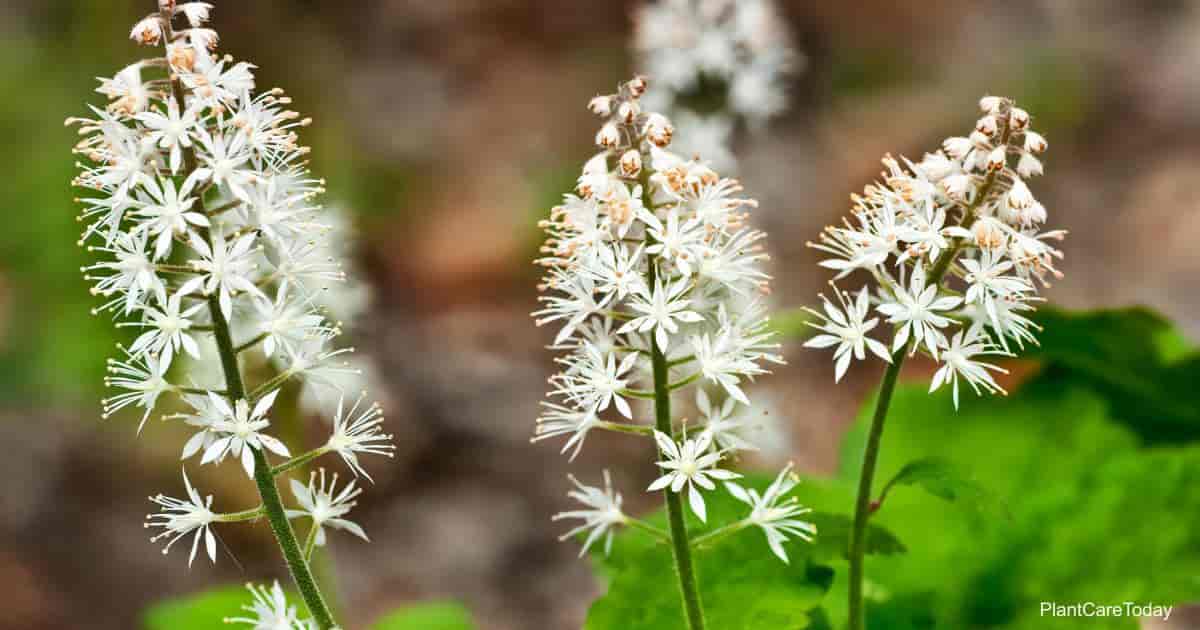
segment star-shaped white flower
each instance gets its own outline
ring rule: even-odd
[[[836,346],[834,354],[835,366],[835,382],[840,381],[848,368],[852,357],[863,361],[868,349],[878,357],[890,363],[891,357],[885,345],[866,335],[879,324],[876,318],[866,319],[870,307],[868,289],[864,286],[855,300],[850,299],[850,293],[833,288],[840,304],[840,309],[822,295],[824,313],[805,307],[805,311],[820,319],[819,323],[807,322],[822,332],[805,343],[804,347],[821,348]]]
[[[810,543],[818,533],[815,524],[795,518],[813,511],[800,505],[795,497],[784,498],[799,482],[789,463],[761,495],[754,488],[748,489],[729,481],[724,485],[734,497],[750,506],[752,510],[745,522],[762,529],[772,552],[784,562],[790,563],[783,545],[791,535]]]
[[[654,438],[664,459],[655,463],[666,472],[646,489],[650,492],[658,491],[669,487],[670,492],[679,493],[687,486],[689,504],[694,514],[702,521],[706,521],[706,506],[700,489],[707,490],[715,489],[713,479],[726,481],[742,477],[737,473],[716,467],[723,455],[722,451],[710,452],[711,436],[705,432],[693,439],[685,439],[682,444],[678,444],[670,437],[661,431],[655,431]]]
[[[635,294],[629,305],[638,315],[620,328],[617,333],[639,332],[647,333],[653,330],[655,341],[660,351],[666,352],[669,345],[669,335],[680,332],[679,323],[694,323],[703,321],[703,317],[690,309],[690,303],[686,295],[691,285],[687,278],[683,278],[668,286],[659,280],[651,293],[644,285],[641,291]]]
[[[306,485],[294,479],[290,480],[290,487],[300,509],[286,511],[288,518],[308,517],[312,519],[312,525],[315,529],[314,542],[316,546],[324,546],[327,540],[325,526],[349,532],[365,541],[369,541],[368,537],[358,524],[343,518],[357,504],[354,500],[362,491],[353,479],[338,492],[337,488],[338,474],[334,473],[329,479],[326,475],[325,468],[310,473],[310,482]]]
[[[248,400],[238,399],[232,408],[223,397],[209,393],[210,402],[217,411],[222,414],[222,419],[212,423],[209,428],[220,436],[209,445],[201,459],[202,464],[222,461],[228,454],[239,458],[247,476],[253,478],[255,465],[255,461],[252,450],[266,449],[284,457],[290,457],[290,452],[280,440],[261,432],[270,426],[270,421],[265,417],[280,391],[274,390],[261,398],[251,410]]]
[[[161,528],[163,531],[153,536],[150,541],[155,542],[165,537],[171,537],[162,551],[164,555],[168,553],[170,548],[175,542],[189,534],[194,534],[192,547],[189,559],[189,567],[193,562],[203,538],[205,545],[205,549],[211,561],[215,562],[216,554],[216,540],[209,527],[217,516],[210,510],[213,498],[210,494],[202,498],[193,486],[184,471],[183,476],[187,493],[187,500],[182,500],[160,494],[149,499],[161,508],[159,513],[148,515],[145,528]]]
[[[622,496],[613,489],[609,470],[603,470],[604,487],[600,488],[584,485],[572,475],[567,476],[576,488],[568,492],[568,497],[582,503],[586,508],[557,513],[551,519],[555,521],[562,519],[581,519],[583,523],[560,536],[560,540],[566,540],[582,532],[590,530],[580,552],[580,558],[586,553],[590,546],[601,538],[605,538],[604,549],[606,555],[610,553],[615,528],[626,523],[629,519],[622,511]]]
[[[962,299],[956,296],[938,297],[938,286],[934,284],[925,285],[926,273],[919,262],[910,275],[909,289],[897,285],[894,289],[894,301],[885,301],[875,309],[888,317],[888,323],[901,324],[894,338],[892,351],[896,352],[905,347],[911,336],[914,341],[913,352],[923,343],[934,359],[938,359],[938,347],[945,342],[940,330],[954,321],[938,313],[954,310],[962,303]]]

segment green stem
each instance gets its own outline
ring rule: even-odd
[[[262,509],[278,542],[296,585],[309,611],[320,630],[329,630],[337,626],[303,556],[294,532],[288,519],[269,463],[262,450],[253,450],[255,480],[262,502]],[[229,324],[220,308],[216,293],[207,297],[214,335],[225,379],[228,397],[232,402],[245,398],[245,388],[238,364],[237,354],[231,336]],[[182,110],[186,101],[184,87],[178,76],[172,75],[170,81],[172,95]],[[197,165],[194,150],[188,146],[183,152],[185,177],[194,172]],[[163,22],[164,41],[169,42],[173,40],[171,11],[164,10],[159,14]],[[195,204],[197,211],[204,212],[204,195],[197,195]],[[211,235],[208,230],[202,230],[204,237],[211,243]]]
[[[294,469],[303,466],[327,453],[331,450],[328,445],[324,445],[294,457],[278,465],[274,466],[271,470],[272,475],[277,476]]]
[[[892,362],[885,371],[870,428],[862,465],[849,552],[849,617],[848,630],[863,630],[865,626],[865,615],[863,607],[863,587],[867,520],[878,504],[872,504],[870,496],[885,421],[900,369],[908,353],[911,341],[891,355]],[[986,201],[998,179],[1000,170],[989,172],[974,199],[964,207],[964,214],[960,226],[968,230],[976,220],[978,207]],[[926,283],[939,286],[964,245],[963,239],[959,238],[935,260]],[[1000,127],[999,144],[1005,146],[1010,142],[1012,128],[1008,123],[1008,106],[1003,106],[997,117]]]
[[[648,426],[618,423],[606,421],[599,421],[596,426],[601,429],[622,433],[644,436],[652,436],[654,429]]]
[[[692,540],[692,546],[696,548],[711,546],[722,539],[739,531],[748,526],[749,522],[745,520],[741,520],[711,531]]]
[[[309,562],[312,558],[314,549],[316,548],[316,537],[319,529],[315,522],[313,522],[308,531],[305,542],[303,552],[304,559]]]
[[[259,335],[239,345],[235,349],[235,353],[239,354],[253,347],[264,340],[268,337],[268,333],[260,333]]]
[[[679,584],[686,616],[688,630],[704,630],[705,626],[703,611],[691,554],[691,547],[682,504],[682,495],[667,489],[664,493],[668,515],[670,535]],[[656,429],[673,438],[673,431],[670,407],[670,395],[667,359],[652,337],[652,364],[653,368],[656,420]],[[650,259],[650,283],[653,287],[656,260]]]
[[[870,514],[870,496],[885,420],[900,369],[907,355],[907,344],[892,355],[892,360],[884,375],[869,433],[861,471],[849,552],[849,617],[848,630],[863,630],[864,624],[863,598],[864,548],[867,520]]]
[[[255,520],[265,515],[264,506],[254,508],[237,512],[216,514],[213,519],[217,522],[221,522],[225,523]]]
[[[663,542],[671,542],[671,537],[669,533],[639,519],[628,517],[625,523],[630,526],[647,532],[654,536]]]

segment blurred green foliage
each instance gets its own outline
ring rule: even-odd
[[[1043,347],[1030,353],[1041,367],[1009,397],[967,398],[956,412],[947,391],[928,395],[925,384],[901,385],[892,401],[877,478],[894,480],[881,509],[873,516],[872,552],[867,564],[868,617],[872,630],[913,630],[935,628],[1134,629],[1138,621],[1127,618],[1064,619],[1039,616],[1040,601],[1179,604],[1200,599],[1200,491],[1200,446],[1182,440],[1190,434],[1161,432],[1162,412],[1196,410],[1197,395],[1184,387],[1200,381],[1193,348],[1162,318],[1141,308],[1076,314],[1048,308],[1041,316]],[[845,625],[847,516],[851,509],[873,401],[868,401],[843,444],[841,469],[833,480],[809,479],[793,492],[812,508],[820,529],[816,544],[790,543],[791,568],[770,556],[757,530],[743,532],[698,555],[705,605],[715,627],[839,628]],[[668,548],[642,532],[621,532],[609,558],[594,554],[600,573],[610,579],[609,592],[593,606],[587,628],[671,629],[680,627],[680,610]],[[744,516],[744,507],[720,492],[709,493],[710,523],[721,523]],[[813,580],[812,570],[835,572]],[[663,523],[661,511],[650,520]]]
[[[227,586],[184,597],[166,600],[155,604],[145,611],[143,617],[145,630],[209,630],[223,625],[224,618],[240,616],[247,614],[241,607],[251,602],[252,597],[246,588],[241,586]],[[289,592],[285,591],[288,601],[300,611],[304,610],[302,602]]]
[[[467,610],[459,604],[452,602],[435,602],[405,608],[389,614],[371,626],[372,630],[471,630],[475,627]]]

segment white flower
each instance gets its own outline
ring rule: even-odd
[[[351,533],[365,541],[369,540],[362,528],[355,523],[343,518],[357,504],[354,500],[362,491],[353,479],[338,492],[337,488],[338,474],[334,473],[328,480],[323,467],[317,472],[312,472],[307,486],[294,479],[290,480],[291,490],[301,509],[297,510],[287,510],[288,518],[308,517],[312,519],[312,527],[316,528],[314,541],[317,546],[324,546],[326,542],[325,526]]]
[[[251,201],[248,188],[252,182],[256,180],[256,174],[243,167],[250,159],[251,155],[245,142],[245,135],[235,133],[231,138],[221,133],[214,135],[203,129],[199,129],[197,133],[202,150],[198,156],[205,165],[194,172],[194,177],[201,181],[210,181],[217,186],[226,186],[233,195],[247,204]]]
[[[256,237],[252,234],[243,234],[230,245],[218,230],[211,233],[212,246],[195,232],[191,233],[190,246],[203,258],[190,261],[193,268],[202,275],[187,282],[180,291],[186,293],[201,289],[205,295],[217,294],[221,311],[227,321],[232,315],[234,293],[246,293],[262,297],[261,291],[252,280],[255,252],[254,245]]]
[[[783,545],[791,535],[810,543],[817,534],[817,528],[811,523],[796,518],[813,511],[800,505],[795,497],[784,498],[799,482],[789,463],[761,495],[754,489],[747,489],[733,482],[725,483],[727,489],[735,498],[752,507],[751,514],[746,518],[746,522],[763,530],[771,551],[785,563],[790,563]]]
[[[360,464],[357,457],[359,453],[377,455],[394,456],[395,447],[392,443],[393,435],[382,432],[382,424],[384,420],[382,409],[377,402],[363,407],[365,395],[360,395],[353,405],[347,409],[344,396],[340,398],[333,419],[333,431],[326,445],[330,449],[338,453],[356,476],[361,475],[371,481],[370,476]]]
[[[682,275],[686,277],[691,275],[695,265],[707,249],[703,242],[704,232],[701,221],[697,218],[681,221],[679,213],[675,211],[669,211],[665,225],[655,214],[643,211],[641,218],[647,225],[647,233],[654,239],[654,243],[645,249],[646,253],[660,256],[673,263]]]
[[[582,400],[599,411],[604,411],[612,403],[625,418],[632,418],[632,410],[622,394],[630,379],[627,374],[634,366],[639,356],[635,353],[629,353],[617,363],[617,353],[613,352],[603,354],[588,342],[582,345],[583,354],[577,356],[577,361],[570,364],[569,373],[560,374],[552,380],[559,386],[555,392],[577,400]]]
[[[147,128],[146,140],[153,143],[159,148],[169,151],[169,164],[172,174],[178,173],[182,160],[183,148],[191,148],[193,128],[197,122],[198,115],[195,107],[189,107],[181,113],[179,105],[174,99],[168,99],[167,104],[167,111],[166,115],[154,110],[139,113],[134,117]]]
[[[988,370],[1007,374],[1007,370],[993,364],[975,360],[976,356],[987,353],[1004,354],[996,349],[984,338],[978,335],[974,327],[955,334],[949,345],[942,353],[942,364],[933,376],[930,388],[931,393],[947,383],[952,385],[954,405],[957,409],[959,400],[958,380],[961,375],[978,395],[982,390],[991,393],[1007,393],[994,379]]]
[[[150,541],[155,542],[165,537],[171,537],[162,551],[164,555],[168,553],[170,548],[175,542],[189,534],[194,534],[192,547],[189,559],[189,567],[196,556],[201,540],[205,541],[205,549],[211,561],[216,562],[216,542],[210,526],[217,516],[211,511],[212,495],[202,498],[192,485],[184,470],[183,475],[188,499],[183,500],[165,496],[160,494],[149,499],[160,507],[160,512],[148,515],[145,528],[160,528],[164,531],[153,536]]]
[[[252,410],[248,401],[244,399],[238,399],[232,408],[222,396],[210,393],[209,398],[214,408],[220,412],[222,418],[210,424],[210,430],[216,433],[220,436],[206,448],[201,460],[202,464],[222,461],[227,454],[239,458],[247,476],[253,478],[255,469],[255,460],[252,450],[266,449],[284,457],[290,457],[290,452],[280,440],[261,432],[270,426],[270,422],[265,416],[277,397],[279,390],[275,390],[260,398]]]
[[[289,603],[278,581],[275,581],[270,589],[266,587],[247,584],[246,588],[251,592],[253,599],[252,604],[241,607],[252,615],[225,618],[225,623],[232,623],[252,625],[254,630],[316,630],[317,626],[312,620],[300,618],[297,608]]]
[[[566,540],[584,531],[590,531],[579,554],[581,558],[595,542],[604,537],[604,551],[607,556],[611,551],[614,529],[628,522],[628,518],[622,511],[622,496],[613,490],[609,470],[603,470],[604,485],[603,489],[582,484],[572,475],[567,476],[577,489],[569,491],[567,496],[583,504],[586,508],[556,513],[551,519],[557,521],[563,519],[581,519],[583,523],[560,536],[560,540]]]
[[[878,318],[866,319],[870,307],[868,289],[864,286],[852,302],[849,292],[841,291],[834,287],[834,293],[838,297],[841,308],[834,306],[823,294],[824,313],[807,308],[805,310],[819,319],[820,323],[807,322],[822,332],[805,343],[804,347],[821,348],[837,346],[834,354],[835,366],[835,382],[840,380],[846,372],[852,357],[861,360],[866,359],[866,350],[870,350],[873,354],[890,363],[891,357],[885,345],[866,335],[878,325]]]
[[[711,438],[709,434],[703,433],[695,439],[685,439],[682,444],[678,444],[670,437],[659,431],[655,431],[654,436],[660,452],[665,458],[655,464],[667,472],[650,484],[646,491],[654,492],[669,487],[671,492],[678,493],[686,486],[688,490],[688,500],[692,511],[702,521],[706,521],[706,508],[702,494],[697,487],[706,490],[713,490],[715,486],[713,479],[726,481],[741,477],[736,473],[715,467],[723,456],[723,451],[710,452]]]
[[[103,409],[103,417],[107,418],[119,410],[129,405],[133,405],[145,409],[137,430],[139,434],[161,395],[175,388],[164,378],[169,365],[153,355],[145,355],[138,357],[130,355],[124,362],[111,358],[108,362],[109,376],[105,378],[105,386],[129,390],[127,392],[106,398],[102,401]]]
[[[646,333],[653,330],[658,348],[665,352],[669,346],[669,334],[679,333],[679,322],[692,323],[703,321],[703,317],[689,309],[689,303],[686,294],[691,286],[690,282],[685,278],[666,286],[660,279],[651,292],[645,287],[635,295],[628,306],[639,314],[621,327],[617,333],[637,332]]]
[[[110,79],[100,78],[101,86],[96,91],[110,98],[111,102],[109,106],[110,110],[124,114],[131,115],[145,110],[150,101],[150,92],[141,80],[141,62],[126,67]]]
[[[177,192],[174,181],[167,179],[144,178],[142,187],[150,197],[140,196],[139,202],[141,206],[133,213],[139,222],[137,229],[144,230],[151,235],[156,235],[154,258],[161,259],[171,252],[174,238],[194,232],[194,227],[209,227],[209,219],[203,213],[191,211],[197,199],[190,197],[195,180],[190,177]]]
[[[582,448],[587,435],[591,430],[599,425],[600,421],[593,406],[587,405],[581,408],[570,407],[544,401],[540,404],[544,407],[543,413],[538,417],[533,442],[565,435],[570,435],[560,452],[565,453],[574,447],[569,459],[573,461]]]
[[[112,301],[96,310],[101,311],[119,307],[127,314],[145,304],[149,298],[155,298],[161,303],[167,301],[165,283],[157,274],[155,265],[146,252],[147,244],[145,234],[121,232],[117,234],[110,246],[94,247],[89,249],[111,254],[116,260],[100,262],[83,268],[87,279],[97,282],[92,293],[105,297],[117,296]],[[105,273],[109,275],[90,275],[95,272]]]
[[[183,13],[186,17],[190,26],[195,27],[200,27],[209,20],[209,14],[213,5],[207,2],[189,2],[178,5],[177,10],[178,13]]]
[[[310,305],[295,299],[287,282],[281,282],[278,287],[274,301],[261,297],[253,301],[257,316],[256,327],[263,338],[262,351],[269,358],[280,348],[291,348],[308,339],[335,331],[325,325],[325,318],[313,312]]]
[[[938,356],[938,346],[945,343],[940,329],[952,324],[952,320],[938,313],[953,310],[961,304],[962,299],[955,296],[938,297],[938,287],[934,284],[925,285],[926,278],[923,267],[919,265],[911,272],[909,290],[897,285],[894,290],[894,301],[886,301],[878,306],[876,310],[888,317],[888,323],[900,324],[893,341],[892,351],[896,352],[905,347],[911,335],[914,341],[913,352],[923,342],[935,361]]]
[[[745,418],[734,414],[738,401],[731,396],[727,397],[720,407],[713,405],[704,389],[697,389],[696,400],[697,407],[704,419],[703,433],[709,435],[712,446],[721,451],[737,451],[741,450],[752,451],[759,450],[754,444],[745,439],[742,435],[749,426]]]
[[[160,361],[166,365],[170,364],[175,353],[181,348],[194,358],[200,358],[199,345],[188,331],[194,326],[194,319],[206,305],[202,302],[197,302],[187,307],[183,307],[183,299],[189,296],[177,292],[159,307],[144,307],[145,319],[142,323],[130,324],[150,328],[134,341],[130,348],[131,355],[136,356],[146,353],[158,355]]]

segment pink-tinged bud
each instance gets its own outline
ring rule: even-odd
[[[987,169],[990,171],[1000,171],[1006,164],[1006,151],[1007,147],[1002,145],[995,148],[988,154],[987,163]]]
[[[1007,232],[1004,225],[994,217],[985,216],[979,218],[971,228],[977,246],[984,249],[999,249],[1007,246]]]
[[[137,43],[141,45],[154,46],[161,42],[162,34],[162,21],[156,14],[143,19],[136,24],[131,31],[130,38]]]
[[[200,2],[192,1],[179,6],[179,11],[185,14],[187,20],[192,27],[200,27],[209,20],[209,16],[212,5],[206,2]]]
[[[625,84],[633,98],[639,98],[644,94],[648,87],[648,82],[644,76],[638,75]]]
[[[981,118],[977,121],[976,130],[989,138],[996,134],[998,123],[994,116],[989,115]]]
[[[176,0],[159,0],[158,4],[160,11],[169,13],[173,13],[176,7]]]
[[[643,131],[652,144],[660,148],[664,148],[668,146],[672,139],[674,131],[673,125],[663,114],[651,113],[648,117],[643,129]]]
[[[987,150],[991,149],[991,143],[990,138],[977,130],[970,133],[969,139],[973,146],[980,149]]]
[[[1022,130],[1026,129],[1030,121],[1030,117],[1027,111],[1017,107],[1013,107],[1010,113],[1010,123],[1015,130]]]
[[[636,149],[632,149],[625,152],[621,157],[619,163],[622,174],[627,177],[637,177],[641,170],[642,166],[642,159],[640,151]]]
[[[956,201],[965,201],[973,190],[973,186],[970,177],[961,173],[949,176],[942,180],[941,184],[945,191],[947,196]]]
[[[1026,178],[1034,176],[1039,176],[1043,174],[1043,166],[1041,162],[1029,152],[1023,152],[1017,166],[1017,171],[1021,177]]]
[[[608,117],[612,112],[613,97],[607,96],[597,96],[591,99],[588,105],[588,109],[593,113],[602,117]]]
[[[943,149],[947,155],[956,160],[961,160],[972,149],[973,145],[970,139],[963,137],[952,137],[945,140],[942,145]]]
[[[640,108],[635,101],[627,101],[622,103],[618,108],[618,117],[624,124],[632,124],[640,113]]]
[[[605,149],[611,149],[616,147],[620,141],[620,131],[614,123],[608,122],[603,125],[596,135],[596,144]]]
[[[1027,185],[1022,180],[1017,179],[1012,186],[1006,197],[1006,203],[1009,208],[1016,210],[1026,209],[1033,205],[1036,201]]]
[[[920,172],[929,180],[935,183],[955,172],[958,166],[955,162],[949,159],[939,151],[938,153],[926,154],[923,160],[917,166]]]
[[[981,98],[979,102],[979,106],[982,111],[989,113],[995,113],[999,110],[1003,100],[1001,97],[988,95]]]
[[[1044,152],[1048,147],[1046,140],[1042,135],[1032,131],[1026,131],[1025,134],[1024,146],[1025,150],[1037,154]]]

